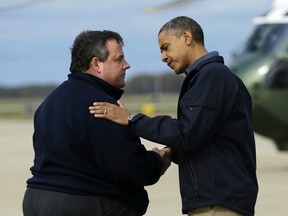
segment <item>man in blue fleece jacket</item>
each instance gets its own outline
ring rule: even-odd
[[[125,86],[125,73],[130,66],[125,59],[122,48],[123,40],[118,33],[110,31],[84,31],[77,36],[71,49],[72,59],[68,79],[59,86],[44,100],[35,113],[33,143],[35,154],[34,164],[31,168],[32,176],[27,182],[27,188],[23,201],[23,211],[25,216],[61,216],[65,215],[74,216],[137,216],[145,214],[149,201],[144,186],[156,183],[160,177],[170,165],[170,159],[166,157],[169,152],[169,148],[160,150],[156,148],[148,152],[141,143],[139,138],[133,135],[130,128],[113,123],[104,119],[97,119],[92,116],[87,108],[93,101],[105,101],[116,104],[123,92],[122,88]]]

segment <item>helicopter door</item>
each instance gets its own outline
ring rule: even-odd
[[[287,88],[288,90],[288,60],[278,59],[280,60],[277,60],[271,65],[271,69],[269,70],[267,74],[266,87],[269,89],[280,89]]]

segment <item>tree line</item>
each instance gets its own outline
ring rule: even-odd
[[[185,77],[180,75],[176,76],[170,72],[169,73],[165,73],[158,75],[142,75],[136,76],[127,81],[124,89],[126,94],[140,94],[175,93],[179,93],[182,83]],[[59,85],[57,84],[50,84],[42,85],[30,84],[32,85],[19,86],[11,88],[5,87],[0,87],[0,98],[15,98],[36,97],[45,97]]]

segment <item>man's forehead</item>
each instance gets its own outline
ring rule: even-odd
[[[164,37],[169,36],[169,32],[167,30],[163,30],[163,31],[159,33],[158,38],[160,37]]]
[[[176,36],[173,35],[166,31],[162,31],[159,35],[158,38],[158,42],[160,43],[164,43],[169,41],[176,37]]]
[[[117,40],[112,38],[112,39],[107,40],[106,45],[119,44],[121,45]]]

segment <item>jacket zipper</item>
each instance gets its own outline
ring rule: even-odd
[[[197,185],[197,180],[194,169],[191,163],[190,164],[190,160],[188,160],[188,164],[191,172],[190,171],[192,179],[194,183],[194,189],[196,193],[198,201],[199,199],[200,201],[200,196]]]

